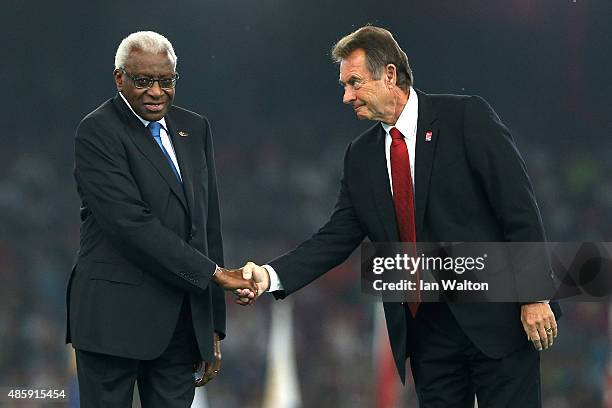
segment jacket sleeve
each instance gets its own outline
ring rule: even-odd
[[[211,128],[209,122],[205,119],[205,156],[208,167],[208,200],[207,228],[208,256],[219,266],[224,266],[223,245],[221,230],[221,217],[220,213],[213,145]],[[218,332],[222,340],[225,336],[226,328],[226,314],[225,293],[214,281],[211,285],[212,291],[212,299],[213,321],[214,331]]]
[[[464,120],[464,131],[467,155],[471,170],[482,186],[497,220],[502,227],[504,241],[517,244],[507,244],[508,256],[512,263],[517,295],[520,301],[528,302],[549,299],[554,290],[551,268],[543,245],[519,244],[523,242],[545,242],[546,238],[540,213],[533,188],[524,162],[508,129],[486,101],[479,97],[472,97],[466,102]]]
[[[466,148],[471,169],[482,185],[498,221],[503,225],[504,240],[512,242],[517,241],[544,241],[545,237],[541,218],[530,179],[527,174],[526,166],[507,127],[503,124],[488,103],[481,98],[475,96],[466,101],[464,121],[464,129]]]

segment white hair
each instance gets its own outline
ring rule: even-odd
[[[158,53],[167,52],[173,63],[174,68],[176,68],[178,58],[175,53],[172,45],[168,39],[161,34],[151,31],[139,31],[129,35],[121,41],[117,49],[115,57],[115,69],[124,68],[126,62],[130,53],[134,50],[140,50],[144,52],[157,54]]]

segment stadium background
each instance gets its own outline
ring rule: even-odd
[[[375,2],[261,0],[148,2],[4,1],[0,12],[2,61],[0,185],[0,387],[70,388],[71,384],[70,347],[63,345],[65,286],[78,242],[78,201],[72,176],[72,136],[79,119],[115,93],[112,75],[114,53],[120,40],[130,32],[147,28],[163,33],[173,42],[180,61],[176,103],[206,115],[212,123],[218,169],[227,265],[240,266],[247,260],[263,262],[293,247],[316,229],[327,217],[335,201],[344,147],[370,123],[356,121],[352,109],[342,106],[337,67],[329,61],[329,47],[341,36],[368,22],[390,29],[409,56],[418,88],[426,92],[479,94],[489,101],[512,131],[527,162],[550,241],[612,241],[612,158],[610,0],[417,1]],[[298,379],[304,407],[372,407],[373,308],[361,300],[357,268],[349,262],[294,297],[294,332]],[[606,375],[610,347],[607,304],[566,304],[558,341],[552,350],[543,354],[543,393],[546,407],[605,407]],[[266,299],[245,310],[229,305],[228,339],[223,342],[223,370],[207,391],[212,407],[261,407],[264,388],[271,301]],[[402,392],[403,407],[415,406],[412,385]]]

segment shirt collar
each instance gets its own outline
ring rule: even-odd
[[[409,87],[409,96],[407,102],[402,111],[396,123],[391,125],[380,122],[386,132],[388,135],[391,128],[395,127],[406,137],[410,137],[415,131],[418,118],[418,97],[413,87]]]
[[[144,119],[137,114],[135,112],[127,100],[121,92],[119,92],[119,94],[132,113],[140,120],[146,128],[149,124],[151,122]],[[160,123],[163,128],[163,129],[167,131],[167,125],[166,127],[165,117],[161,119],[156,122]]]

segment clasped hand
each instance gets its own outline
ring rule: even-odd
[[[268,271],[263,267],[255,264],[251,262],[247,262],[242,268],[236,269],[228,269],[219,267],[213,276],[212,280],[225,290],[232,290],[237,297],[236,303],[244,306],[252,304],[254,300],[267,290],[270,285],[270,281]]]
[[[256,286],[256,291],[247,290],[239,288],[233,291],[237,298],[236,298],[235,302],[240,305],[244,306],[252,304],[260,295],[268,290],[270,286],[270,278],[267,269],[252,262],[248,262],[240,269],[242,272],[242,278],[254,282]]]
[[[212,281],[219,285],[222,289],[227,290],[240,291],[242,296],[248,299],[252,299],[256,298],[258,291],[258,287],[255,281],[250,277],[243,277],[243,268],[237,269],[229,269],[218,267],[213,276]]]

